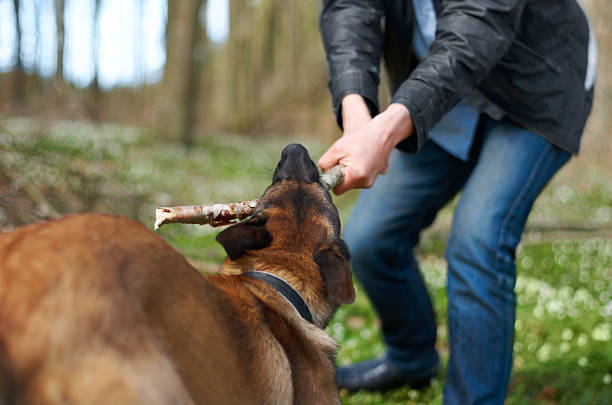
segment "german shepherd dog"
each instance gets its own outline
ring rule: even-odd
[[[228,253],[220,274],[206,278],[191,266],[185,258],[143,225],[119,216],[99,214],[75,215],[21,228],[0,236],[0,404],[307,404],[339,404],[334,363],[336,344],[323,330],[339,305],[352,302],[355,295],[349,268],[347,248],[340,237],[340,220],[329,194],[320,186],[317,168],[301,145],[286,146],[269,186],[249,219],[225,229],[216,237]]]

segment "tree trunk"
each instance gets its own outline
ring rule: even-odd
[[[135,71],[135,82],[139,85],[144,85],[145,79],[144,43],[143,32],[144,20],[144,0],[138,0],[137,5],[137,13],[134,24],[136,28],[134,32],[135,53],[134,57]]]
[[[22,44],[21,38],[20,9],[20,4],[19,0],[13,0],[15,16],[16,48],[16,54],[14,67],[13,88],[13,101],[16,106],[21,107],[25,105],[25,95],[26,77],[23,69],[22,52],[21,46]]]
[[[230,34],[227,46],[230,75],[229,86],[229,97],[230,125],[235,131],[243,132],[248,130],[258,113],[255,96],[255,79],[257,66],[253,62],[253,54],[255,42],[252,16],[253,12],[250,0],[232,0],[230,4]]]
[[[56,31],[57,31],[56,68],[55,79],[57,85],[63,81],[63,74],[64,66],[63,68],[64,48],[64,0],[55,0]]]
[[[199,11],[205,4],[205,0],[182,0],[168,3],[168,17],[166,51],[167,55],[164,76],[164,89],[165,101],[160,116],[163,120],[158,128],[165,129],[165,136],[172,140],[181,140],[186,146],[190,146],[193,142],[194,109],[198,94],[198,61],[194,56],[194,51],[199,37],[202,33],[199,22]]]
[[[265,30],[265,34],[263,48],[263,73],[266,78],[274,76],[276,65],[276,54],[278,43],[276,39],[278,34],[278,21],[279,7],[278,0],[270,0],[268,6],[265,11],[267,23],[263,29]]]
[[[94,73],[92,81],[90,85],[90,92],[91,94],[88,109],[89,115],[92,120],[96,121],[100,121],[100,112],[102,100],[102,94],[99,82],[99,22],[100,0],[95,0],[94,7],[93,24],[92,47],[92,56],[94,68]]]

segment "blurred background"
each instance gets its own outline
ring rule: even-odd
[[[322,126],[330,129],[328,94],[326,88],[326,65],[317,27],[318,1],[270,0],[191,0],[177,1],[155,0],[0,0],[0,37],[1,107],[4,114],[136,123],[156,129],[168,140],[177,139],[190,144],[197,130],[218,130],[248,133],[304,131],[319,132]]]
[[[315,160],[340,133],[333,118],[327,84],[327,67],[318,29],[319,0],[0,0],[0,233],[28,223],[82,211],[103,211],[123,214],[152,226],[155,206],[236,201],[257,198],[268,185],[282,147],[291,142],[305,143]],[[593,26],[600,48],[594,107],[584,135],[580,154],[561,170],[537,201],[519,249],[517,291],[519,298],[515,360],[509,404],[539,403],[612,404],[612,145],[610,131],[612,115],[612,2],[608,0],[580,0]],[[329,331],[342,344],[338,362],[356,361],[380,354],[383,350],[377,318],[361,292],[356,305],[340,310]],[[421,242],[420,253],[427,282],[436,304],[440,325],[438,350],[446,357],[444,250],[455,200],[444,209]],[[168,225],[159,234],[188,257],[204,273],[214,272],[225,254],[214,241],[215,230],[207,227]],[[343,403],[441,403],[441,381],[424,393],[406,389],[388,394],[343,395]],[[345,222],[357,194],[352,192],[334,199]],[[380,87],[381,105],[390,98],[385,84]]]

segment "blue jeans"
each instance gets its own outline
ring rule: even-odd
[[[413,253],[421,231],[432,223],[438,211],[461,189],[462,194],[455,211],[446,253],[448,268],[447,290],[450,355],[444,390],[444,404],[504,404],[511,367],[515,312],[515,251],[534,200],[552,176],[569,159],[570,154],[508,120],[494,121],[483,114],[469,160],[465,162],[452,156],[432,142],[428,143],[415,155],[392,151],[388,174],[379,177],[372,188],[361,192],[345,230],[345,239],[351,252],[353,270],[369,296],[380,317],[389,360],[412,377],[425,376],[438,366],[439,358],[435,348],[436,328],[432,306]]]

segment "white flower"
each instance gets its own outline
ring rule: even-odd
[[[563,353],[568,353],[571,348],[571,344],[567,342],[562,342],[560,346],[560,352]]]
[[[344,326],[341,323],[337,322],[332,325],[332,329],[334,333],[339,334],[343,334],[344,330]]]
[[[360,333],[361,338],[362,338],[365,340],[367,340],[372,337],[373,333],[371,330],[366,328],[367,329],[363,329]]]
[[[533,311],[533,314],[536,318],[540,318],[544,315],[544,311],[542,307],[538,305],[538,306],[535,307]]]
[[[358,340],[354,338],[350,338],[345,344],[345,347],[348,349],[353,349],[357,347],[358,345]]]
[[[567,328],[565,328],[562,332],[561,336],[564,341],[568,341],[572,339],[573,337],[573,332],[571,329]]]
[[[612,318],[612,301],[609,301],[604,307],[600,308],[599,313],[602,316],[608,318]]]
[[[525,269],[529,269],[533,266],[533,262],[534,262],[533,258],[529,256],[526,256],[521,259],[521,267]]]
[[[591,336],[593,340],[605,342],[609,341],[611,337],[611,327],[609,323],[602,323],[598,325],[593,329]]]
[[[561,266],[566,266],[569,261],[568,256],[562,253],[556,253],[554,257],[555,262]]]
[[[586,305],[593,301],[593,297],[590,295],[589,291],[583,288],[580,288],[575,292],[573,300],[576,302],[580,302]]]
[[[538,360],[542,362],[549,360],[551,351],[551,346],[547,343],[546,343],[538,350],[537,355]]]
[[[570,300],[573,294],[573,290],[571,287],[567,286],[563,286],[563,287],[559,289],[558,293],[558,297],[564,301]]]
[[[552,314],[557,313],[558,313],[562,310],[563,306],[563,305],[560,301],[556,300],[551,300],[546,304],[546,308],[547,312]]]

